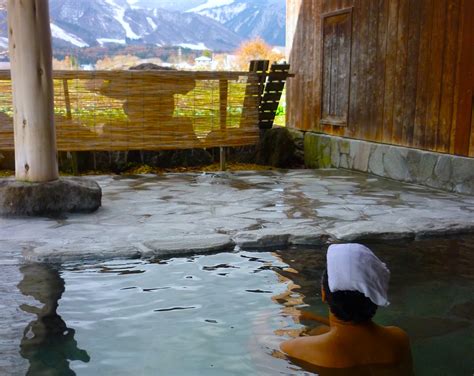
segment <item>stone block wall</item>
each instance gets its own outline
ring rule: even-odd
[[[375,175],[405,182],[414,183],[453,192],[468,194],[474,194],[474,158],[468,158],[396,146],[349,139],[309,132],[305,132],[304,139],[305,165],[309,168],[341,168],[370,173]]]

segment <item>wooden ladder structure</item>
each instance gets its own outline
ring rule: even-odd
[[[250,65],[250,70],[258,68],[263,70],[257,72],[259,75],[259,90],[260,98],[258,106],[258,127],[261,129],[272,129],[276,114],[285,85],[287,79],[292,76],[289,72],[290,68],[290,64],[280,64],[274,63],[270,68],[270,72],[268,72],[268,60],[259,60],[255,62],[253,60]]]

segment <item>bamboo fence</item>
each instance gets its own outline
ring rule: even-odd
[[[147,71],[54,71],[55,119],[58,151],[162,150],[169,149],[204,148],[222,146],[238,146],[255,144],[258,139],[258,77],[255,73],[241,72]],[[0,71],[0,150],[14,150],[12,97],[10,71]]]

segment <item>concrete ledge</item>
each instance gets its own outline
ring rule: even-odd
[[[364,172],[404,182],[414,183],[452,192],[474,195],[474,158],[469,158],[414,149],[343,138],[339,137],[307,132],[304,139],[305,151],[305,165],[310,168],[341,168]]]
[[[36,183],[22,182],[10,179],[0,181],[0,216],[49,216],[69,212],[95,212],[101,205],[102,192],[100,186],[95,182],[91,180],[79,178],[70,178],[44,183]]]

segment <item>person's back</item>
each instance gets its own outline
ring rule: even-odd
[[[389,275],[388,269],[365,247],[358,245],[330,246],[328,253],[328,272],[324,273],[321,287],[323,301],[327,302],[330,308],[329,329],[326,333],[314,336],[302,337],[284,342],[280,348],[296,363],[301,363],[305,369],[314,368],[321,375],[412,375],[411,355],[408,335],[402,330],[395,327],[385,327],[375,324],[372,319],[379,305],[387,305],[386,294]],[[347,270],[340,266],[341,260],[358,264],[364,268],[372,267],[379,270],[363,273],[352,266]],[[331,290],[328,276],[333,274],[333,285]],[[346,289],[341,291],[340,286]],[[349,254],[344,253],[349,249]]]
[[[320,335],[297,338],[283,343],[281,349],[290,357],[312,365],[328,369],[346,369],[359,368],[359,371],[374,369],[381,371],[383,368],[387,372],[391,370],[397,370],[400,366],[411,367],[411,357],[408,336],[400,328],[379,326],[372,322],[352,325],[341,322],[335,318],[331,318],[331,327],[329,332]],[[400,375],[401,373],[388,373]]]

